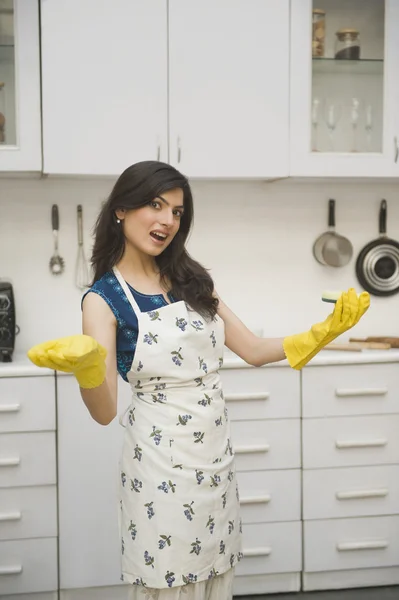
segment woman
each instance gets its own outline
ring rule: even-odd
[[[95,273],[93,286],[83,299],[83,334],[47,342],[31,349],[28,355],[35,364],[73,373],[79,382],[82,397],[93,418],[105,426],[117,415],[117,371],[131,385],[133,402],[121,421],[126,427],[120,467],[120,524],[123,580],[131,584],[131,599],[142,598],[143,586],[148,597],[160,600],[174,600],[181,597],[198,600],[228,600],[232,597],[233,568],[241,557],[239,503],[229,423],[219,376],[224,344],[249,364],[259,366],[287,358],[293,368],[300,369],[324,346],[356,323],[369,307],[369,294],[357,295],[353,289],[341,295],[332,314],[322,323],[313,326],[309,332],[281,339],[257,338],[216,295],[212,279],[205,269],[191,258],[184,247],[193,220],[193,202],[188,180],[170,165],[149,161],[132,165],[118,179],[97,220],[92,261]]]

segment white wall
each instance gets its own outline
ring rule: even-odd
[[[211,270],[218,291],[228,305],[251,327],[263,326],[265,335],[280,336],[304,330],[328,314],[330,308],[319,300],[323,289],[359,288],[354,272],[355,258],[362,246],[378,235],[378,211],[380,198],[388,200],[388,234],[399,240],[399,218],[398,185],[391,183],[349,183],[339,182],[309,183],[282,181],[273,183],[255,182],[193,182],[196,214],[194,231],[189,243],[189,249],[193,256]],[[91,244],[90,231],[102,202],[107,196],[114,182],[108,179],[84,180],[67,179],[0,179],[0,277],[13,279],[17,305],[17,321],[22,330],[17,340],[17,352],[25,352],[30,346],[43,340],[80,331],[80,291],[74,287],[74,271],[77,249],[76,220],[76,205],[80,203],[84,206],[85,244],[87,255]],[[350,238],[354,245],[355,257],[347,267],[340,269],[321,267],[312,256],[312,242],[327,227],[327,201],[330,196],[337,201],[337,230]],[[384,299],[373,297],[371,309],[356,329],[356,335],[399,335],[399,295]],[[60,206],[60,252],[66,262],[66,272],[58,278],[50,275],[48,264],[52,251],[52,238],[50,213],[53,202]]]

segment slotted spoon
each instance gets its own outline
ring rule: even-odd
[[[59,215],[58,206],[54,204],[52,207],[51,220],[52,218],[52,226],[54,242],[54,251],[49,263],[50,271],[53,275],[59,275],[63,273],[65,266],[65,262],[63,258],[59,255],[58,250],[59,219]]]

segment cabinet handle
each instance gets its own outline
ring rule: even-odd
[[[271,395],[267,392],[263,393],[240,393],[224,394],[225,400],[234,402],[235,401],[258,400],[268,400],[270,396]]]
[[[382,447],[387,445],[388,440],[384,439],[375,439],[377,440],[363,441],[362,440],[356,441],[336,441],[336,448],[339,449],[362,448],[375,447]]]
[[[0,405],[0,413],[4,413],[19,412],[20,408],[21,408],[20,404],[16,403],[18,404],[8,404]]]
[[[241,505],[248,504],[258,504],[269,503],[271,500],[271,495],[267,494],[263,496],[244,497],[240,499],[240,503]]]
[[[396,163],[398,162],[399,154],[399,150],[398,139],[395,135],[394,140],[394,162]]]
[[[156,159],[159,163],[160,159],[160,153],[161,151],[160,144],[158,144],[157,149],[157,157]]]
[[[9,565],[11,566],[0,566],[0,575],[13,575],[22,573],[22,565],[17,565],[13,566]]]
[[[261,548],[248,549],[244,549],[243,552],[243,556],[245,557],[264,556],[268,556],[270,555],[272,551],[271,547],[259,547]]]
[[[384,549],[388,547],[389,543],[385,539],[380,541],[361,542],[341,543],[337,543],[337,550],[341,552],[348,551],[364,550],[379,549]]]
[[[388,495],[389,491],[388,489],[374,489],[369,490],[349,491],[337,492],[335,497],[339,500],[364,499],[380,497],[384,497]]]
[[[338,397],[344,397],[365,396],[382,396],[388,393],[388,388],[354,388],[352,389],[336,389],[334,394]]]
[[[20,463],[20,458],[18,457],[13,457],[9,458],[0,458],[0,467],[14,466],[18,466]]]
[[[244,446],[243,446],[235,448],[235,453],[238,454],[246,454],[262,452],[265,453],[269,451],[270,447],[270,445],[266,444],[262,445]]]
[[[0,522],[9,521],[21,520],[23,514],[19,511],[14,511],[16,512],[4,513],[0,513]]]
[[[181,151],[181,144],[180,137],[178,137],[177,140],[177,162],[180,163],[181,161],[181,156],[182,152]]]

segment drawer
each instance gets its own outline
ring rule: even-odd
[[[0,585],[1,595],[54,591],[58,589],[57,572],[57,538],[52,538],[37,539],[0,542]]]
[[[343,416],[394,413],[399,413],[398,370],[397,364],[369,364],[367,365],[347,365],[320,367],[309,369],[304,369],[302,373],[302,389],[303,417]]]
[[[301,470],[297,470],[238,472],[237,477],[240,495],[241,515],[243,523],[258,523],[284,521],[298,521],[301,517]]]
[[[305,521],[304,526],[305,571],[310,572],[386,567],[399,565],[399,517],[377,517],[335,520],[311,521]]]
[[[268,368],[255,369],[221,369],[221,377],[224,394],[229,413],[229,417],[232,421],[244,419],[250,414],[252,419],[283,418],[300,418],[300,381],[299,374],[291,369],[283,368]]]
[[[56,430],[55,411],[55,377],[14,377],[12,378],[0,378],[0,432],[48,431]]]
[[[301,568],[301,523],[299,522],[243,525],[243,538],[242,549],[244,556],[235,568],[236,576],[300,572]]]
[[[0,540],[20,539],[24,538],[55,537],[57,534],[57,495],[55,486],[40,486],[38,487],[0,488]]]
[[[399,414],[389,416],[369,416],[322,419],[307,419],[302,421],[303,433],[303,465],[305,469],[312,468],[335,467],[393,464],[399,463]]]
[[[354,468],[317,470],[308,470],[303,472],[303,509],[304,519],[319,519],[370,516],[399,514],[399,466],[360,467]]]
[[[0,487],[15,487],[24,486],[47,485],[56,483],[56,464],[55,433],[51,432],[41,433],[9,433],[0,435]]]
[[[231,425],[232,442],[235,453],[237,471],[247,471],[277,469],[293,469],[300,468],[300,419],[287,419],[281,420],[233,421]]]

